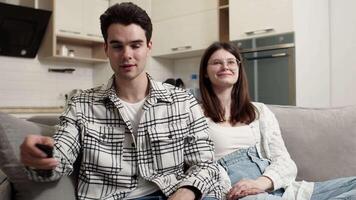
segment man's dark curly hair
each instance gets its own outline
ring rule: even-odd
[[[107,42],[107,38],[108,36],[107,31],[110,25],[114,23],[119,23],[125,25],[135,24],[140,26],[145,32],[147,43],[151,40],[152,32],[152,25],[150,17],[148,15],[145,10],[144,10],[138,6],[130,2],[124,2],[126,3],[122,3],[113,5],[106,10],[100,17],[101,27],[101,31],[105,41],[105,43]]]

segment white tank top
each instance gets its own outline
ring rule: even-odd
[[[257,141],[254,137],[252,130],[250,126],[246,125],[234,127],[230,127],[222,126],[214,122],[210,119],[208,119],[209,134],[214,143],[215,147],[215,160],[217,160],[228,154],[233,152],[239,149],[246,148],[250,147],[255,145]]]
[[[137,131],[140,120],[143,112],[142,108],[146,99],[145,97],[144,99],[138,102],[134,103],[132,103],[126,102],[121,99],[119,100],[122,102],[126,115],[129,119],[132,126],[132,130],[134,135],[137,136]],[[148,195],[160,189],[157,185],[142,178],[140,174],[139,173],[138,180],[138,184],[136,188],[130,193],[126,199],[134,199]]]

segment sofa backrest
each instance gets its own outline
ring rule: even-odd
[[[339,108],[304,108],[288,106],[269,106],[269,107],[275,115],[279,122],[282,134],[287,148],[292,158],[296,163],[298,167],[298,175],[297,179],[301,180],[318,181],[347,176],[356,176],[356,106],[351,106]]]
[[[53,126],[58,125],[60,120],[59,121],[59,116],[53,115],[48,116],[42,115],[40,116],[33,116],[29,118],[25,119],[28,121],[49,126]]]
[[[27,176],[25,172],[25,168],[21,163],[19,159],[19,147],[28,133],[29,134],[39,134],[48,136],[54,133],[54,126],[48,126],[19,119],[4,113],[0,113],[0,170],[7,176],[7,180],[11,181],[12,191],[12,199],[17,200],[46,200],[50,199],[54,200],[69,199],[67,200],[75,199],[75,185],[74,180],[70,177],[63,177],[58,181],[46,183],[35,182],[28,180]]]

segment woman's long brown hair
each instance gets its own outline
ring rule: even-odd
[[[243,61],[238,49],[233,44],[224,42],[215,42],[207,48],[203,55],[200,63],[199,82],[200,91],[202,99],[202,103],[204,111],[205,116],[211,118],[215,122],[222,122],[227,121],[233,125],[239,122],[242,123],[249,124],[257,118],[258,112],[254,105],[251,102],[248,90],[248,84],[246,74],[244,69],[243,62],[241,62],[239,66],[238,77],[237,81],[233,87],[231,95],[232,100],[230,113],[231,113],[230,119],[225,119],[225,111],[214,91],[210,80],[207,76],[207,72],[208,62],[212,54],[218,50],[223,49],[229,52],[235,56],[238,60]]]

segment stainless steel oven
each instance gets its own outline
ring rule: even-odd
[[[287,34],[250,39],[235,41],[234,42],[240,49],[242,54],[248,79],[250,95],[253,101],[262,102],[267,104],[286,105],[295,105],[296,103],[295,65],[295,58],[294,35],[292,32]]]

